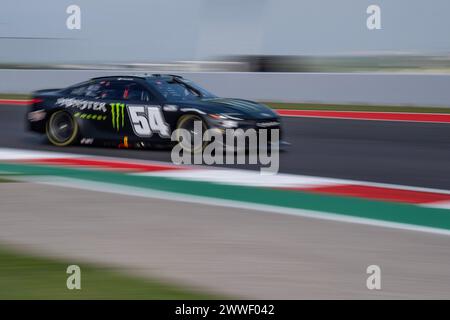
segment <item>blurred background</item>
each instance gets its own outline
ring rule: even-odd
[[[133,0],[127,5],[112,1],[59,1],[45,0],[37,2],[4,0],[0,13],[0,93],[27,94],[34,90],[67,86],[91,77],[121,73],[139,74],[157,72],[180,73],[219,95],[270,102],[375,105],[450,106],[450,92],[446,89],[450,84],[450,44],[448,40],[450,3],[445,0],[437,0],[430,4],[423,1],[351,0],[335,1],[255,0],[243,1],[233,0],[149,1]]]
[[[449,63],[450,44],[448,40],[450,3],[445,0],[434,0],[432,5],[425,1],[351,0],[334,1],[260,0],[201,0],[179,1],[175,0],[129,1],[126,6],[114,1],[103,0],[89,1],[44,0],[37,2],[22,0],[3,0],[0,14],[0,67],[41,68],[129,68],[155,70],[212,71],[304,72],[404,71],[417,72],[449,72]],[[375,3],[381,10],[381,30],[371,30],[367,29],[367,8]],[[66,27],[66,21],[70,15],[65,10],[73,3],[81,8],[81,28],[70,30]]]

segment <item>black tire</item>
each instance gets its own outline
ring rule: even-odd
[[[77,140],[79,131],[78,124],[71,114],[64,110],[60,110],[53,113],[48,120],[46,124],[46,134],[48,139],[53,145],[61,147],[66,146],[73,144]]]
[[[177,129],[183,129],[187,130],[191,132],[191,144],[190,148],[187,144],[183,144],[183,140],[180,135],[177,135],[177,141],[180,142],[181,147],[186,151],[193,153],[201,152],[205,148],[208,143],[207,141],[203,141],[203,135],[208,128],[207,123],[201,118],[203,117],[193,114],[187,114],[180,117],[177,124]],[[194,127],[194,122],[199,120],[202,124],[202,143],[199,145],[194,145],[194,136],[201,133],[195,132]]]

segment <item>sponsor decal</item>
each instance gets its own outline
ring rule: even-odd
[[[76,112],[74,115],[74,117],[86,120],[97,120],[102,121],[107,119],[107,115],[97,114],[86,113]]]
[[[93,144],[94,140],[93,138],[82,138],[80,142],[80,144],[86,145],[90,145]]]
[[[111,108],[111,112],[112,124],[113,128],[117,131],[124,127],[125,121],[124,117],[125,113],[124,114],[125,104],[123,103],[112,103],[110,104]]]
[[[89,110],[102,112],[105,113],[107,112],[106,103],[102,102],[97,102],[79,99],[71,98],[60,98],[56,100],[56,105],[61,106],[67,108],[75,108],[81,111]]]
[[[163,115],[161,111],[161,107],[157,105],[128,105],[127,108],[133,130],[136,135],[140,137],[148,137],[152,136],[154,132],[158,133],[160,137],[170,138],[170,129],[169,125],[165,121]]]

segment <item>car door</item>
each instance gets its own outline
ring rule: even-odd
[[[78,111],[74,116],[80,120],[84,135],[89,138],[93,138],[103,140],[120,140],[132,132],[130,126],[126,124],[126,118],[125,106],[122,99],[123,88],[112,80],[106,79],[100,79],[91,82],[84,93],[83,99],[84,103],[81,104]]]
[[[125,84],[123,95],[125,106],[133,133],[138,138],[154,141],[165,140],[170,140],[170,135],[171,133],[170,126],[167,122],[161,105],[152,93],[143,86],[136,82]]]

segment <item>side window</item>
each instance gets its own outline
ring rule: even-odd
[[[123,99],[122,95],[124,88],[124,84],[120,82],[116,81],[106,80],[102,80],[92,84],[88,86],[86,90],[85,97],[90,99],[111,100],[118,100]]]
[[[85,96],[87,89],[89,85],[88,84],[84,84],[79,86],[78,86],[68,89],[67,94],[80,97]]]
[[[154,100],[154,98],[150,92],[138,83],[127,81],[102,80],[100,81],[85,83],[76,87],[70,88],[67,92],[67,94],[79,97],[83,97],[89,99],[114,100],[122,100],[146,102]]]
[[[101,87],[100,90],[100,94],[98,98],[98,99],[113,100],[118,100],[122,99],[123,86],[120,82],[107,80],[105,80],[100,82]]]
[[[95,81],[91,81],[69,88],[65,90],[65,94],[82,98],[96,99],[100,99],[101,93],[102,86],[101,82]]]
[[[98,83],[93,83],[89,85],[88,85],[87,89],[86,87],[85,96],[87,98],[96,99],[100,99],[102,94],[102,84]]]
[[[148,90],[147,90],[140,85],[136,83],[130,83],[124,88],[123,97],[124,100],[146,102],[154,100],[154,99]]]

